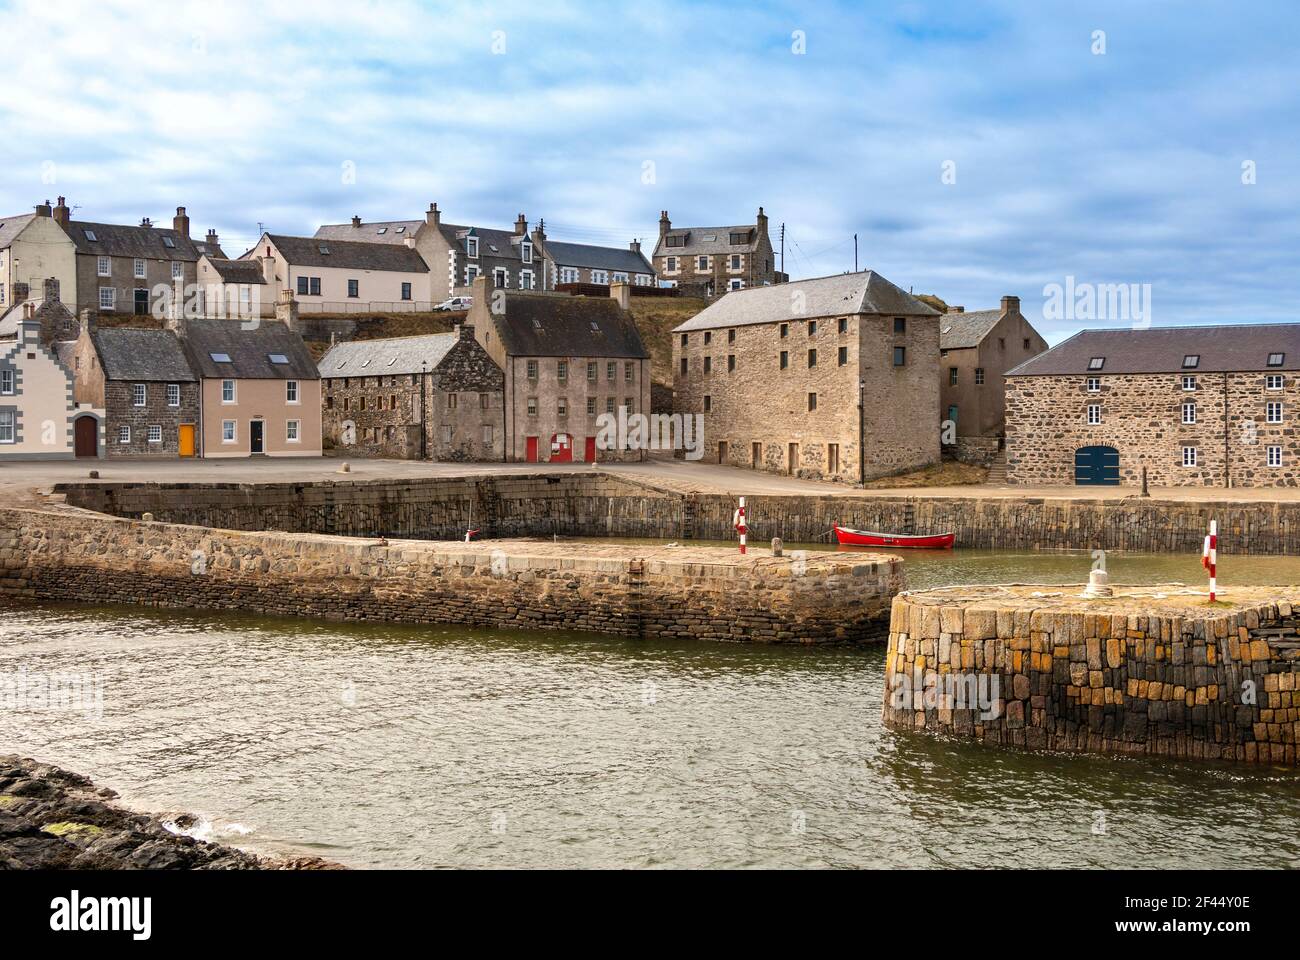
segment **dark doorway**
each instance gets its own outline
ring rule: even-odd
[[[149,305],[149,291],[146,289],[134,289],[134,314],[137,316],[146,316],[150,314]]]
[[[252,420],[250,423],[250,452],[255,455],[264,453],[264,422],[260,420]]]
[[[75,456],[79,458],[86,457],[93,458],[98,456],[98,421],[93,416],[81,416],[74,421],[74,448]]]
[[[1075,485],[1120,485],[1119,463],[1119,455],[1116,448],[1108,446],[1090,446],[1077,449],[1075,453]]]

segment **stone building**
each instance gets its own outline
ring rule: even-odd
[[[642,252],[639,240],[632,240],[626,248],[570,243],[551,239],[546,236],[544,223],[540,223],[533,233],[535,249],[539,251],[549,271],[546,289],[553,289],[561,283],[608,284],[624,282],[639,286],[654,286],[656,282],[655,270]]]
[[[1004,376],[1007,370],[1046,350],[1048,344],[1020,312],[1020,299],[1014,296],[1004,296],[1000,309],[968,312],[959,309],[942,316],[940,323],[941,420],[954,421],[957,436],[1001,438],[1005,432]]]
[[[17,337],[20,324],[26,316],[33,316],[40,323],[40,341],[48,346],[63,341],[76,340],[80,329],[80,324],[72,312],[62,301],[59,280],[47,277],[43,282],[43,297],[38,300],[25,300],[12,308],[0,318],[0,339],[13,339]]]
[[[601,427],[620,415],[650,414],[650,356],[628,309],[631,285],[623,283],[612,284],[610,298],[495,290],[486,276],[476,280],[468,321],[474,325],[476,338],[504,372],[505,454],[509,461],[548,461],[643,460],[643,449],[627,449],[626,438],[603,444]]]
[[[504,381],[502,370],[476,341],[472,325],[458,325],[452,333],[336,343],[318,364],[322,378],[324,447],[362,456],[449,461],[501,461],[504,457]]]
[[[435,303],[455,295],[465,295],[478,277],[489,277],[497,289],[546,290],[546,271],[542,256],[529,233],[527,218],[520,213],[512,230],[444,223],[436,203],[431,203],[424,220],[408,220],[365,222],[355,216],[349,224],[323,225],[314,234],[317,239],[361,241],[394,245],[410,244],[429,267],[431,296]]]
[[[852,483],[928,466],[940,458],[939,399],[939,325],[937,312],[872,271],[735,291],[673,330],[674,413],[702,415],[707,458],[721,464]]]
[[[79,403],[103,410],[103,445],[98,454],[107,457],[192,457],[196,455],[200,414],[200,387],[174,331],[163,329],[116,327],[98,329],[89,310],[81,333],[67,354],[75,379],[74,398]]]
[[[1140,484],[1144,467],[1150,484],[1161,486],[1293,486],[1300,482],[1300,436],[1295,427],[1300,408],[1300,324],[1279,324],[1086,330],[1007,372],[1006,385],[1007,475],[1012,484]]]
[[[768,218],[760,206],[755,223],[731,226],[673,228],[666,210],[661,212],[658,242],[653,255],[654,267],[660,280],[670,282],[688,294],[711,297],[729,291],[781,283],[787,278],[777,271],[772,247],[768,234]]]

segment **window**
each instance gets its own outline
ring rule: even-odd
[[[321,296],[321,278],[317,277],[309,278],[310,282],[310,295],[317,296]]]
[[[456,410],[458,407],[458,395],[453,392],[446,395],[446,406],[448,410]],[[382,397],[381,399],[381,405],[382,403]]]
[[[102,287],[99,290],[99,307],[101,311],[115,311],[116,288]]]
[[[624,368],[625,374],[625,382],[630,383],[635,382],[635,366],[634,362],[625,362]]]
[[[4,305],[6,301],[5,284],[2,282],[0,282],[0,305]]]
[[[1282,375],[1267,375],[1267,390],[1282,390],[1284,386],[1284,379]]]
[[[236,441],[236,420],[222,420],[222,443],[232,443]]]
[[[15,412],[11,410],[0,411],[0,443],[15,443]]]
[[[485,424],[482,428],[482,443],[491,445],[494,441],[494,429],[492,424]]]
[[[1195,391],[1197,388],[1196,377],[1193,375],[1186,375],[1182,377],[1182,389],[1185,391]]]
[[[817,366],[817,350],[814,348],[808,350],[808,367],[811,368]]]
[[[678,268],[678,258],[674,256],[666,257],[666,272],[677,272]]]
[[[733,355],[728,355],[727,362],[729,372],[734,372],[736,369],[736,357],[733,353]]]
[[[711,357],[706,355],[703,359],[703,370],[706,374],[711,372]]]
[[[733,254],[731,257],[731,269],[736,270],[741,269],[741,256],[737,254]]]
[[[906,334],[906,318],[896,317],[894,320],[894,334]]]
[[[624,405],[628,411],[630,413],[634,412],[634,398],[630,397],[624,397]]]
[[[780,369],[787,369],[789,365],[789,355],[787,351],[781,351],[779,357],[779,365]]]
[[[163,236],[162,241],[165,247],[169,249],[175,249],[175,242],[171,237],[167,236]],[[200,249],[204,249],[201,246]]]
[[[985,381],[985,373],[984,368],[976,368],[974,376],[975,384],[977,385],[984,385]]]
[[[666,246],[673,247],[677,247],[684,246],[685,237],[681,235],[673,236],[669,235],[666,240]]]
[[[736,332],[734,329],[730,329],[727,331],[728,337],[728,343],[734,343],[736,338]]]
[[[149,425],[147,429],[147,441],[150,443],[161,443],[163,438],[161,425]]]
[[[1193,467],[1197,466],[1198,457],[1196,447],[1188,446],[1182,447],[1182,465],[1185,467]]]
[[[119,444],[129,444],[131,440],[131,429],[129,425],[120,425],[118,428],[118,440]]]
[[[1100,385],[1101,383],[1100,378],[1094,377],[1088,377],[1086,382],[1087,388],[1087,392],[1094,393],[1100,392]]]
[[[904,366],[906,362],[906,347],[896,346],[893,352],[893,366]]]
[[[1283,406],[1281,401],[1269,401],[1266,405],[1266,423],[1283,423],[1282,408]]]
[[[183,279],[184,275],[184,271],[183,264],[178,261],[171,261],[171,276],[173,280]]]
[[[706,272],[708,269],[708,256],[699,256],[697,259],[697,270],[701,272]]]
[[[527,378],[530,380],[537,381],[539,374],[539,365],[537,360],[528,360],[526,369],[527,371]]]
[[[215,363],[230,363],[231,361],[229,354],[220,352],[211,352],[209,355],[211,359]]]
[[[299,382],[296,380],[286,380],[286,402],[292,404],[296,404],[300,402],[299,397]]]
[[[1281,466],[1282,460],[1282,450],[1281,446],[1269,446],[1267,449],[1267,465],[1270,467],[1277,467]]]
[[[559,360],[557,363],[557,380],[562,384],[567,383],[568,367],[568,362],[565,360]]]
[[[479,254],[478,241],[477,237],[466,237],[466,246],[467,256],[471,258],[477,258]]]
[[[588,397],[586,403],[586,412],[589,417],[596,415],[596,398],[592,397]]]
[[[523,263],[530,264],[532,263],[532,244],[528,241],[521,242],[521,259]]]
[[[222,403],[234,403],[236,398],[235,380],[231,379],[226,379],[222,381],[221,392]]]
[[[811,412],[816,411],[817,407],[817,394],[811,391],[808,395],[808,411]]]
[[[300,420],[294,419],[286,420],[286,442],[300,442]]]
[[[501,288],[508,287],[508,271],[504,268],[496,268],[493,272],[493,286]]]
[[[1182,364],[1183,368],[1190,369],[1197,368],[1199,364],[1200,355],[1186,355],[1183,359]]]
[[[527,290],[533,289],[533,281],[534,275],[532,270],[521,270],[519,282],[520,289]]]
[[[1269,353],[1267,359],[1267,366],[1274,367],[1282,366],[1285,355],[1282,353]]]
[[[557,415],[561,418],[566,418],[568,413],[567,397],[557,398]]]
[[[959,371],[957,367],[950,367],[949,370],[948,382],[950,386],[954,386],[958,384],[959,375]]]
[[[685,356],[680,359],[680,373],[684,376],[688,374],[688,360]]]
[[[304,276],[297,277],[297,291],[299,295],[308,295],[308,278]]]
[[[703,400],[703,412],[711,412],[711,395],[704,395]]]
[[[132,385],[132,405],[136,407],[142,407],[146,405],[147,399],[147,388],[145,384],[141,383],[136,383]]]
[[[1089,360],[1088,369],[1091,370],[1100,370],[1104,367],[1105,357],[1094,357]]]
[[[275,365],[287,365],[289,361],[286,354],[273,353],[268,355],[268,360]],[[390,361],[391,364],[394,361]]]
[[[841,366],[846,365],[848,361],[848,349],[844,346],[838,347],[837,364]]]
[[[1101,404],[1089,404],[1087,407],[1087,423],[1090,425],[1096,425],[1101,423]]]
[[[712,331],[704,331],[703,341],[705,345],[709,345],[711,343],[711,339]]]
[[[144,278],[147,276],[145,260],[137,258],[133,260],[133,276],[136,278]]]
[[[354,279],[347,280],[348,295],[349,298],[359,298],[359,281]]]
[[[473,283],[479,275],[480,272],[479,267],[472,265],[466,267],[466,284],[468,285]]]
[[[839,318],[837,322],[838,333],[842,334],[847,332],[848,326],[848,322],[847,318]]]
[[[13,395],[15,391],[15,378],[14,370],[10,368],[0,370],[0,394],[7,395]]]
[[[83,232],[87,240],[91,242],[97,242],[97,236],[94,230],[85,229]]]
[[[788,323],[781,323],[779,329],[779,333],[781,338],[786,338],[788,335]]]
[[[538,403],[537,398],[533,397],[527,398],[527,414],[531,417],[536,417],[538,414]]]
[[[809,320],[807,326],[807,331],[809,336],[814,336],[817,331],[817,320]]]
[[[102,277],[111,277],[111,261],[109,257],[100,255],[97,259],[97,276]]]
[[[401,285],[401,299],[404,301],[412,301],[412,284],[408,282],[403,282]]]
[[[1182,424],[1196,424],[1196,404],[1192,402],[1182,404]]]

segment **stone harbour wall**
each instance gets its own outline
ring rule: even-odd
[[[329,619],[462,624],[480,627],[589,631],[640,637],[671,637],[782,643],[847,643],[883,639],[891,598],[904,585],[901,559],[869,554],[774,557],[757,549],[745,557],[719,549],[507,541],[478,544],[354,538],[290,533],[251,533],[158,522],[139,522],[67,508],[55,510],[0,509],[0,595],[37,599],[232,610]]]
[[[1116,598],[1088,601],[1078,597],[1082,587],[1049,594],[1042,588],[964,588],[901,595],[894,600],[887,653],[884,722],[891,727],[1015,747],[1295,765],[1300,725],[1300,603],[1269,597],[1264,590],[1244,590],[1232,603],[1210,607],[1204,597],[1160,593],[1161,588],[1116,588]]]

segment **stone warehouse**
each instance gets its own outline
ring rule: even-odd
[[[504,456],[504,402],[502,370],[475,340],[473,326],[457,325],[453,333],[347,342],[333,346],[319,363],[324,397],[323,426],[325,446],[361,456],[448,461],[501,461]]]
[[[1008,372],[1006,401],[1008,481],[1021,484],[1140,484],[1144,468],[1150,484],[1162,486],[1293,486],[1300,482],[1300,444],[1295,421],[1300,408],[1300,324],[1277,324],[1084,331]]]
[[[659,239],[653,257],[655,270],[662,281],[668,281],[690,295],[710,297],[729,291],[784,282],[787,278],[777,270],[768,231],[768,218],[760,206],[754,224],[713,227],[673,228],[667,212],[662,211],[659,226]]]
[[[630,284],[612,283],[609,298],[495,290],[487,277],[478,278],[468,319],[480,344],[504,372],[505,446],[507,460],[560,462],[645,459],[645,450],[627,448],[623,442],[601,444],[601,417],[650,413],[650,356],[629,311]]]
[[[681,414],[702,414],[706,446],[715,462],[812,478],[856,483],[933,464],[940,458],[939,401],[939,313],[872,271],[731,292],[673,331],[674,411]]]

